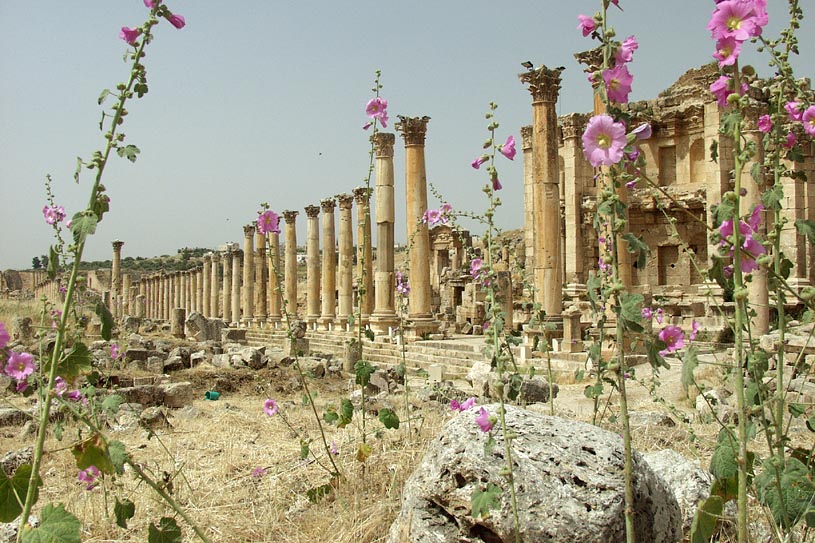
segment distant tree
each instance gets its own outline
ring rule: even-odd
[[[41,269],[42,268],[42,264],[39,257],[33,257],[32,262],[32,269],[37,270]]]
[[[49,259],[50,258],[46,255],[41,255],[40,258],[41,265],[44,269],[48,267]]]

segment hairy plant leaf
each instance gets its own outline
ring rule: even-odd
[[[774,185],[762,194],[762,201],[765,207],[772,210],[781,209],[781,203],[784,197],[783,187],[780,185]]]
[[[636,237],[633,233],[629,232],[621,237],[628,242],[627,249],[632,255],[636,255],[638,268],[643,270],[646,266],[646,260],[650,250],[649,246],[640,238]]]
[[[649,365],[656,370],[660,368],[670,369],[670,365],[668,363],[660,353],[660,352],[668,347],[663,341],[656,339],[648,343],[647,353]]]
[[[181,543],[181,530],[173,518],[164,517],[160,519],[158,527],[157,527],[151,522],[149,526],[148,537],[148,543]]]
[[[801,219],[797,219],[794,223],[799,235],[803,235],[808,239],[811,244],[815,245],[815,221]]]
[[[374,341],[375,339],[375,333],[370,328],[366,328],[364,334],[365,332],[365,337],[370,341]]]
[[[329,483],[325,483],[327,484],[316,486],[311,488],[306,491],[306,495],[309,501],[316,504],[323,498],[331,493],[333,487]]]
[[[100,301],[95,305],[95,312],[101,322],[101,329],[100,334],[105,341],[109,341],[111,339],[111,335],[114,324],[113,316],[105,304]]]
[[[356,384],[364,387],[368,385],[370,381],[370,377],[374,372],[377,369],[367,361],[363,360],[359,360],[355,366]]]
[[[76,517],[65,509],[63,504],[54,505],[46,504],[42,511],[39,527],[31,528],[26,524],[22,531],[22,543],[81,543],[80,529],[82,524]]]
[[[118,412],[120,406],[124,400],[122,396],[115,394],[111,394],[104,398],[101,404],[101,408],[109,414],[114,415]]]
[[[82,442],[77,444],[72,448],[72,452],[75,458],[78,469],[82,470],[94,465],[101,473],[114,474],[115,468],[110,460],[104,440],[99,434],[95,434]]]
[[[372,448],[367,443],[361,443],[359,446],[355,455],[355,459],[360,462],[365,462],[370,456],[372,452]]]
[[[120,157],[124,157],[131,161],[131,162],[135,162],[139,153],[140,153],[140,149],[136,145],[129,144],[124,147],[120,147],[117,149],[117,153]]]
[[[89,372],[92,367],[90,352],[88,348],[84,343],[76,342],[72,346],[64,360],[59,363],[58,370],[58,374],[63,377],[65,381],[70,382],[80,375]]]
[[[512,401],[515,401],[518,397],[520,393],[523,383],[523,377],[517,373],[513,373],[510,377],[508,385],[507,398]]]
[[[326,423],[331,424],[339,420],[339,416],[334,408],[329,408],[323,415],[323,419]]]
[[[387,408],[379,409],[378,418],[385,428],[390,429],[398,429],[400,424],[400,420],[397,414],[393,411]]]
[[[686,396],[690,387],[695,384],[694,371],[698,366],[698,351],[697,346],[693,345],[688,348],[682,359],[681,383]]]
[[[794,458],[787,458],[783,469],[778,465],[777,458],[773,457],[764,463],[764,470],[755,479],[758,501],[769,507],[777,524],[787,529],[791,528],[801,520],[806,513],[815,494],[815,486],[809,478],[809,473],[805,465]]]
[[[89,235],[94,235],[98,221],[96,214],[89,214],[86,212],[80,212],[73,215],[71,221],[71,225],[70,229],[75,243],[80,244],[84,243]]]
[[[0,469],[0,522],[7,523],[14,521],[22,512],[21,503],[25,501],[26,495],[28,490],[32,467],[30,464],[24,464],[19,466],[11,478],[7,477],[4,472]],[[38,497],[39,488],[42,484],[41,480],[38,476],[34,497],[35,504]]]
[[[735,203],[729,199],[723,199],[719,205],[717,206],[715,215],[717,224],[721,224],[724,220],[733,219],[736,214],[736,210]]]
[[[113,440],[109,442],[107,451],[112,465],[117,474],[121,475],[124,471],[124,466],[128,458],[125,445],[121,442],[117,440]]]
[[[341,402],[340,415],[340,419],[338,425],[339,428],[342,428],[349,424],[352,421],[354,409],[353,404],[349,399],[345,398]]]
[[[116,519],[116,524],[123,529],[127,529],[127,521],[133,518],[135,514],[135,504],[130,500],[126,498],[120,502],[117,496],[114,507],[114,512]]]
[[[711,458],[709,471],[718,479],[725,479],[737,476],[738,472],[737,449],[737,441],[735,437],[730,436],[728,431],[721,429],[714,452]]]
[[[708,543],[714,533],[723,510],[723,502],[720,496],[712,495],[704,501],[700,503],[694,516],[691,528],[691,543]]]
[[[480,518],[484,519],[490,517],[490,510],[499,508],[501,504],[501,496],[502,492],[501,488],[492,483],[489,483],[486,490],[474,489],[471,495],[471,500],[472,516],[475,518]]]

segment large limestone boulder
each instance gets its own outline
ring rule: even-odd
[[[676,499],[682,513],[683,531],[689,533],[698,504],[709,497],[712,480],[710,473],[700,467],[698,463],[690,460],[673,450],[665,448],[665,450],[642,454],[643,457],[671,491]]]
[[[625,542],[623,442],[620,436],[581,422],[542,415],[507,405],[507,429],[517,435],[512,443],[515,484],[522,541],[608,543]],[[450,541],[489,541],[495,543],[515,541],[509,488],[505,478],[504,441],[499,432],[495,431],[496,446],[486,456],[484,447],[488,437],[476,424],[477,408],[462,413],[447,423],[429,447],[422,462],[406,483],[400,512],[390,531],[388,542],[436,543]],[[681,514],[675,497],[636,452],[634,461],[635,527],[637,541],[653,543],[673,543],[681,540]],[[491,510],[488,518],[472,517],[471,497],[474,490],[485,490],[490,483],[502,488],[499,508]],[[497,414],[498,404],[484,406],[492,414]]]
[[[207,341],[221,341],[222,332],[227,325],[220,319],[209,319],[197,312],[192,312],[187,318],[185,323],[187,336],[192,338],[196,341],[200,342]]]

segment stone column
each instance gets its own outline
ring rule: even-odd
[[[749,162],[745,163],[742,175],[742,188],[746,190],[746,195],[741,198],[740,216],[744,216],[750,213],[754,207],[762,203],[762,194],[765,188],[763,170],[758,170],[761,172],[758,179],[754,179],[751,172],[756,164],[760,166],[763,162],[762,134],[758,130],[756,125],[758,117],[762,112],[751,109],[745,117],[745,129],[743,134],[747,141],[752,141],[757,149],[757,153]],[[769,333],[770,320],[769,299],[769,294],[766,268],[760,268],[752,272],[752,280],[747,284],[750,307],[757,313],[751,322],[754,334],[763,335]],[[773,216],[772,211],[766,210],[761,213],[761,223],[759,227],[759,236],[766,240],[766,234]]]
[[[321,286],[321,314],[318,322],[322,330],[330,330],[336,315],[336,245],[334,211],[336,203],[334,198],[328,198],[321,201],[323,238],[322,251]]]
[[[544,66],[519,74],[520,81],[528,85],[533,98],[533,136],[532,140],[534,194],[533,199],[536,237],[535,242],[535,266],[534,281],[536,292],[536,301],[541,302],[543,309],[548,317],[554,317],[562,314],[562,282],[560,246],[561,229],[560,214],[560,192],[559,188],[556,103],[560,86],[560,69],[549,69]]]
[[[232,252],[232,277],[231,292],[232,310],[231,308],[232,325],[236,327],[240,325],[241,321],[241,263],[242,251],[237,250]]]
[[[278,327],[282,319],[281,296],[280,280],[278,276],[280,268],[280,260],[279,255],[280,249],[279,234],[271,231],[268,235],[269,239],[269,248],[270,252],[269,257],[268,274],[269,304],[268,321],[272,324],[274,328]],[[289,314],[291,319],[296,319],[296,285],[295,288],[295,300],[294,313]],[[296,242],[295,245],[295,267],[293,276],[296,284]]]
[[[232,256],[231,251],[229,249],[222,254],[222,267],[223,271],[222,275],[223,279],[222,286],[222,304],[221,315],[223,320],[229,325],[232,321]]]
[[[243,313],[241,321],[247,328],[252,326],[254,314],[254,283],[255,279],[254,274],[255,269],[254,260],[254,243],[255,225],[244,225],[244,229],[243,270]]]
[[[172,273],[172,287],[173,295],[172,302],[173,304],[171,309],[179,308],[183,306],[181,306],[181,272],[176,271]],[[169,315],[169,318],[172,318],[172,315]]]
[[[534,241],[535,237],[534,220],[534,171],[532,147],[533,143],[533,136],[532,125],[521,127],[520,131],[522,140],[524,191],[524,224],[525,270],[529,279],[533,278],[534,268]]]
[[[366,325],[373,310],[374,304],[372,240],[372,233],[370,213],[370,200],[371,190],[364,187],[357,187],[353,192],[357,207],[357,264],[356,271],[360,299],[361,316],[361,325]]]
[[[211,310],[212,271],[212,253],[208,253],[203,256],[201,298],[201,312],[204,317],[209,318],[213,316]]]
[[[374,309],[371,318],[371,326],[374,331],[381,334],[389,332],[389,328],[397,325],[398,321],[395,308],[394,259],[394,234],[395,212],[393,157],[395,134],[379,132],[374,139],[376,155],[376,195],[377,254],[374,295]]]
[[[311,328],[315,325],[320,315],[320,258],[319,225],[318,220],[320,207],[315,205],[310,205],[305,207],[307,218],[307,296],[306,319]]]
[[[172,302],[171,275],[166,272],[162,272],[163,294],[162,320],[170,321]]]
[[[219,274],[219,263],[221,259],[221,256],[215,253],[210,253],[211,258],[210,287],[209,296],[210,302],[210,318],[217,318],[221,315],[220,306],[220,295],[219,288],[221,284]]]
[[[582,223],[580,209],[582,202],[584,188],[591,179],[594,173],[590,163],[586,160],[582,151],[582,142],[581,138],[587,122],[587,115],[574,113],[562,118],[563,148],[565,179],[575,180],[573,183],[566,183],[565,190],[566,235],[565,260],[567,291],[577,294],[582,292],[587,278],[584,271],[585,248],[582,237]]]
[[[427,225],[420,220],[427,208],[427,185],[425,161],[425,143],[427,124],[430,117],[407,117],[399,116],[399,120],[396,124],[396,129],[401,132],[405,142],[406,194],[406,209],[407,239],[410,246],[409,263],[409,278],[411,289],[409,296],[409,311],[408,318],[413,321],[413,334],[418,335],[433,331],[439,326],[433,318],[431,304],[430,259],[429,233]]]
[[[122,309],[115,304],[121,292],[121,249],[125,242],[118,240],[112,241],[113,253],[111,277],[111,294],[110,296],[112,308],[112,315],[116,318],[120,318],[122,315]]]
[[[264,324],[267,318],[267,288],[269,276],[267,270],[268,263],[266,256],[266,240],[267,236],[256,231],[255,278],[255,302],[254,313],[256,322],[259,328]]]
[[[178,302],[176,306],[178,308],[182,308],[186,310],[188,306],[188,287],[189,277],[187,271],[182,271],[177,274],[178,279],[177,284],[179,285],[179,289]]]
[[[284,210],[283,215],[286,224],[285,231],[285,268],[284,272],[285,282],[285,287],[284,291],[286,303],[285,310],[290,319],[297,319],[297,299],[298,295],[297,280],[298,269],[297,254],[296,219],[299,211],[291,210]]]
[[[339,225],[339,237],[338,241],[339,251],[337,279],[338,285],[338,310],[336,322],[341,329],[346,329],[349,318],[354,313],[353,300],[353,221],[352,215],[353,196],[349,194],[339,194],[337,198],[340,210]]]
[[[131,307],[131,279],[130,274],[124,273],[122,275],[122,307],[123,315],[133,315],[134,313]]]

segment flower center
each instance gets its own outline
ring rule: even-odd
[[[727,20],[727,28],[730,30],[736,30],[740,28],[742,21],[742,19],[732,14]]]
[[[611,147],[611,137],[607,134],[602,133],[597,136],[597,142],[598,146],[605,149]]]

